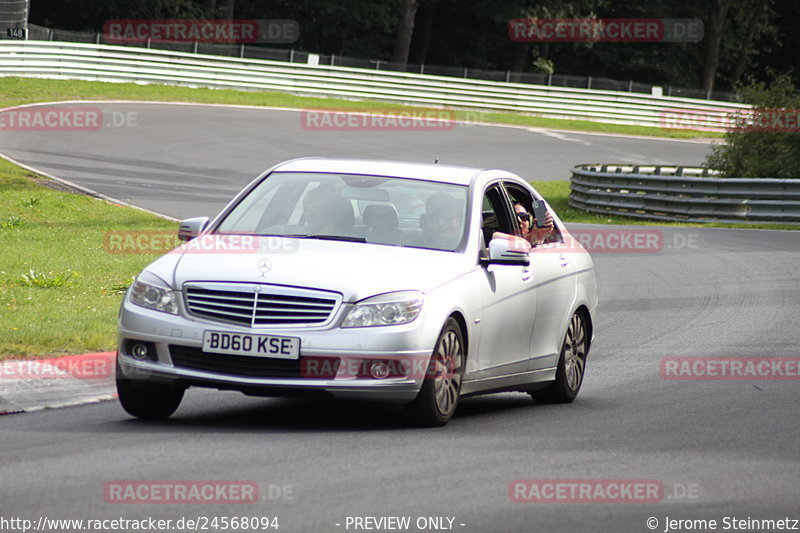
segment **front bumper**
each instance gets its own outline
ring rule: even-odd
[[[250,395],[310,395],[319,394],[348,399],[405,403],[413,400],[421,389],[425,375],[424,371],[433,349],[437,331],[432,336],[420,318],[408,324],[398,326],[342,329],[332,325],[323,329],[301,328],[263,328],[253,329],[153,311],[130,303],[126,298],[119,313],[119,370],[124,377],[227,390],[238,390]],[[299,337],[301,341],[299,364],[308,369],[308,362],[335,360],[340,361],[328,375],[320,376],[296,369],[287,376],[285,371],[272,375],[270,369],[241,372],[234,369],[211,370],[173,361],[173,355],[179,351],[190,352],[206,358],[235,358],[240,367],[249,357],[208,354],[201,352],[203,333],[207,330]],[[404,361],[411,370],[404,375],[393,375],[384,379],[366,377],[357,371],[365,362],[375,360]],[[154,353],[146,360],[134,358],[129,349],[131,342],[151,343]],[[262,358],[254,358],[259,365],[269,367]]]

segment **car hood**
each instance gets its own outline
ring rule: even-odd
[[[342,294],[345,302],[355,302],[373,295],[402,290],[417,290],[426,292],[473,269],[477,263],[460,253],[381,245],[312,239],[260,238],[258,246],[238,246],[235,241],[237,236],[223,236],[207,235],[203,246],[193,249],[185,245],[164,256],[147,268],[179,290],[185,282],[208,281],[266,283],[334,291]]]

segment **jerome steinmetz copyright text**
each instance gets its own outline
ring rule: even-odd
[[[679,519],[666,516],[662,518],[651,516],[646,521],[647,529],[669,533],[675,531],[694,531],[698,532],[719,530],[726,531],[742,531],[746,532],[757,531],[800,531],[800,519],[785,517],[774,519],[728,516],[711,519]]]

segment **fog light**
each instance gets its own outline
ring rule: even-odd
[[[388,365],[381,361],[374,361],[370,367],[370,375],[375,379],[384,379],[388,377],[390,373],[390,369]]]
[[[142,361],[148,359],[148,347],[144,344],[137,343],[132,346],[130,353],[133,358]]]

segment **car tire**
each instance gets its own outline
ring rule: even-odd
[[[132,379],[121,377],[118,366],[117,370],[116,385],[119,399],[122,406],[127,413],[135,417],[143,419],[166,419],[175,412],[181,403],[186,388],[169,385],[149,382],[143,379]]]
[[[577,396],[583,381],[585,370],[586,359],[589,347],[589,341],[587,333],[586,321],[581,313],[575,313],[571,317],[563,343],[557,367],[555,381],[546,388],[539,391],[529,393],[537,403],[546,403],[555,404],[572,402]]]
[[[426,427],[444,426],[452,417],[458,404],[466,355],[463,334],[460,326],[454,318],[450,317],[447,321],[438,338],[424,378],[422,387],[417,397],[407,408],[414,424]]]

